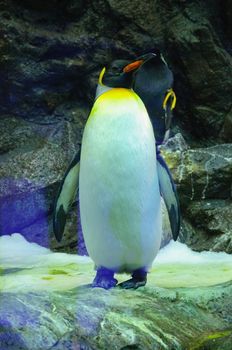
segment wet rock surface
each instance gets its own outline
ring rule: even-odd
[[[51,224],[51,220],[48,214],[52,212],[54,196],[58,188],[57,184],[69,163],[79,146],[81,123],[76,116],[76,128],[70,126],[70,122],[66,121],[61,121],[55,125],[40,125],[14,117],[6,116],[2,117],[0,124],[3,133],[0,142],[1,161],[0,166],[0,213],[1,218],[0,222],[1,232],[6,234],[15,231],[22,231],[29,240],[37,242],[45,246],[49,246],[50,242]]]
[[[70,349],[74,347],[84,349],[124,349],[128,348],[143,349],[202,349],[207,345],[207,349],[227,349],[231,338],[231,320],[228,314],[228,303],[231,308],[230,302],[231,284],[219,287],[198,289],[198,297],[191,295],[191,290],[169,290],[154,288],[147,288],[142,291],[126,291],[114,290],[110,291],[96,290],[80,287],[68,292],[18,294],[16,299],[13,294],[3,294],[0,302],[1,314],[4,320],[1,324],[0,343],[2,349],[10,349],[14,350],[25,349],[35,350],[42,349]],[[215,339],[219,347],[215,347]]]
[[[232,254],[232,219],[231,215],[232,205],[232,144],[223,144],[206,148],[190,149],[185,142],[182,135],[178,134],[172,139],[170,139],[166,145],[162,147],[164,156],[171,170],[178,188],[180,198],[183,220],[182,225],[181,240],[196,250],[204,250],[225,251]]]
[[[177,135],[173,140],[168,141],[175,144],[176,150],[170,149],[169,148],[168,144],[163,147],[164,152],[164,156],[171,170],[176,182],[179,187],[183,202],[186,203],[190,200],[225,199],[231,199],[231,185],[232,163],[232,144],[224,144],[206,148],[189,149],[185,150],[181,149],[177,150],[179,140],[177,139],[182,137]]]
[[[147,286],[136,290],[124,290],[117,288],[108,291],[97,288],[91,289],[89,284],[93,278],[93,264],[89,262],[85,263],[66,261],[50,255],[50,260],[45,254],[41,262],[37,262],[34,267],[13,269],[13,267],[3,268],[1,278],[4,284],[0,286],[1,291],[0,310],[0,345],[2,350],[72,349],[76,348],[92,350],[105,349],[125,349],[130,348],[141,349],[181,349],[216,349],[227,350],[230,343],[232,328],[232,308],[231,299],[232,285],[230,281],[220,284],[216,284],[223,280],[223,274],[227,273],[226,281],[232,276],[228,272],[231,266],[231,261],[224,265],[215,261],[212,265],[184,264],[155,264],[149,276]],[[203,271],[206,265],[207,275]],[[125,274],[120,280],[126,279]],[[200,273],[195,272],[200,269]]]

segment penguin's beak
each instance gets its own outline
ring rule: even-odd
[[[127,65],[123,68],[123,72],[126,73],[127,73],[134,70],[139,68],[142,64],[145,61],[141,59],[139,60],[137,60]]]
[[[138,69],[142,64],[157,56],[155,53],[148,53],[146,54],[141,56],[135,61],[129,64],[124,67],[123,72],[127,73],[134,70]]]

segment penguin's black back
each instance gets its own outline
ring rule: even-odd
[[[163,103],[167,90],[171,88],[173,83],[173,75],[171,71],[163,60],[160,55],[156,55],[151,59],[144,63],[137,72],[135,76],[133,88],[142,100],[147,110],[153,126],[157,144],[163,142],[165,131],[165,113],[163,107]]]

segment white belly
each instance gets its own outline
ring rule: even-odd
[[[98,267],[102,266],[117,271],[131,271],[141,268],[149,268],[159,249],[161,237],[161,209],[159,188],[156,167],[156,160],[155,141],[152,127],[144,106],[140,99],[132,92],[122,89],[113,89],[98,98],[91,113],[84,132],[82,146],[80,168],[80,181],[79,185],[81,220],[85,242],[90,256]],[[124,96],[123,90],[128,94],[121,99],[114,96],[114,90]]]

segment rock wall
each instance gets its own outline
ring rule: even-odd
[[[171,170],[177,186],[181,204],[182,220],[182,225],[180,239],[194,249],[200,251],[205,250],[224,251],[228,253],[232,253],[232,218],[231,214],[232,210],[232,144],[222,144],[210,147],[194,149],[190,149],[180,134],[176,134],[176,136],[168,141],[162,148],[162,152]]]
[[[220,5],[217,1],[154,1],[140,2],[106,0],[92,1],[81,1],[69,0],[61,2],[53,0],[46,4],[25,0],[21,2],[6,0],[0,3],[1,33],[1,114],[9,113],[34,121],[44,123],[57,123],[64,120],[73,120],[73,113],[79,104],[81,109],[90,106],[93,100],[97,75],[104,64],[117,57],[131,58],[136,54],[156,46],[161,48],[175,74],[175,86],[178,98],[176,117],[178,126],[185,131],[190,140],[194,138],[202,142],[210,139],[214,142],[223,140],[230,141],[226,125],[231,125],[231,102],[230,98],[232,86],[231,77],[232,68],[230,39],[232,34],[229,18],[230,0]],[[81,121],[85,117],[78,116]]]
[[[231,102],[232,80],[231,44],[232,30],[229,17],[231,10],[231,1],[190,1],[178,0],[172,1],[150,0],[145,2],[113,0],[85,1],[70,0],[62,1],[54,0],[46,2],[3,0],[0,3],[0,128],[1,132],[0,147],[0,195],[1,233],[22,232],[29,238],[42,244],[60,248],[49,235],[51,231],[50,216],[55,192],[67,166],[78,148],[85,123],[93,100],[97,78],[101,68],[114,58],[131,58],[145,50],[158,46],[162,51],[174,73],[175,79],[175,89],[178,100],[173,131],[182,133],[191,147],[204,147],[221,143],[230,143],[232,138],[232,109]],[[68,238],[64,246],[76,247],[76,219],[72,215],[72,223],[66,231]],[[192,223],[194,233],[196,224],[191,218],[201,209],[202,198],[194,197],[200,201],[183,214]],[[228,188],[226,197],[210,196],[212,200],[225,200],[226,207],[230,197]],[[180,198],[186,198],[187,186],[180,186]],[[221,208],[222,202],[213,201],[213,208]],[[202,234],[208,235],[208,229],[200,224]],[[196,186],[195,191],[202,191],[202,187]],[[221,172],[216,176],[223,177],[225,173]],[[206,248],[211,249],[210,243]],[[219,191],[216,185],[215,192]]]

